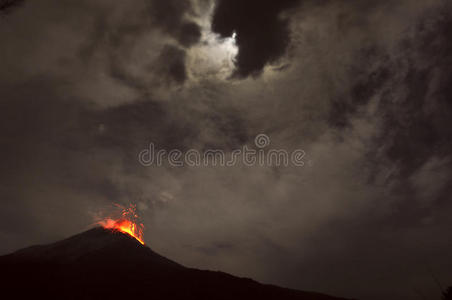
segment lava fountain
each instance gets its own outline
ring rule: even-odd
[[[117,231],[130,235],[143,245],[145,244],[143,240],[143,236],[144,224],[136,222],[139,218],[136,212],[136,205],[131,204],[130,207],[126,208],[119,205],[115,205],[122,210],[120,217],[116,219],[112,218],[107,218],[96,223],[106,229]]]

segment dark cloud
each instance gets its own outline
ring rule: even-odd
[[[0,3],[0,12],[3,13],[7,14],[7,13],[11,12],[11,10],[18,6],[22,4],[26,0],[1,0]]]
[[[197,43],[201,37],[201,33],[199,25],[189,20],[188,16],[194,12],[190,1],[170,1],[154,0],[152,1],[138,1],[135,9],[125,8],[124,16],[116,20],[112,20],[106,12],[99,10],[94,17],[93,28],[87,40],[80,49],[80,57],[86,61],[95,56],[96,51],[108,52],[110,59],[109,66],[112,77],[132,88],[146,93],[146,88],[150,83],[145,73],[138,75],[130,71],[124,58],[134,46],[153,31],[157,30],[162,32],[164,36],[174,39],[181,47],[167,45],[163,45],[159,55],[154,62],[143,61],[144,72],[156,73],[154,69],[159,70],[160,74],[158,81],[162,78],[166,78],[165,83],[183,84],[186,78],[185,61],[185,49]]]
[[[200,40],[201,34],[200,29],[198,25],[192,22],[188,22],[183,24],[178,32],[178,39],[181,44],[186,47],[188,47],[196,43]]]
[[[349,126],[350,117],[359,113],[360,109],[373,101],[377,101],[378,115],[384,119],[382,136],[378,137],[376,143],[380,144],[379,151],[383,149],[386,156],[392,163],[397,164],[402,168],[399,175],[405,178],[424,164],[429,159],[435,156],[446,156],[451,152],[452,129],[452,107],[449,100],[452,96],[450,75],[452,57],[450,50],[452,46],[447,37],[452,31],[452,16],[447,8],[441,14],[429,12],[412,29],[412,36],[401,40],[397,47],[397,54],[394,56],[377,47],[363,48],[356,57],[360,63],[350,70],[349,76],[354,78],[354,82],[344,95],[334,100],[331,107],[330,118],[330,125],[341,128]]]
[[[201,31],[199,26],[195,22],[187,20],[187,14],[194,14],[191,2],[188,0],[155,0],[150,2],[149,9],[149,13],[151,14],[154,24],[158,26],[164,31],[168,33],[178,40],[183,46],[188,47],[198,42],[201,36]]]
[[[356,118],[376,118],[380,130],[368,140],[366,169],[370,170],[368,180],[372,185],[389,187],[388,193],[379,200],[383,202],[393,199],[392,210],[382,215],[370,213],[366,215],[366,222],[361,218],[347,220],[347,222],[365,222],[366,225],[347,225],[348,239],[352,246],[345,248],[348,253],[356,251],[353,257],[358,261],[346,263],[357,270],[356,274],[370,274],[375,282],[379,280],[375,273],[388,278],[393,275],[399,283],[406,275],[401,269],[411,270],[412,274],[419,272],[444,274],[447,267],[432,257],[441,257],[443,261],[448,260],[444,235],[435,236],[449,222],[445,212],[450,210],[451,175],[452,131],[451,80],[450,76],[452,56],[450,38],[452,17],[449,3],[438,9],[428,10],[416,24],[410,27],[409,32],[390,51],[380,45],[366,46],[356,52],[356,64],[348,70],[352,83],[343,94],[333,99],[330,114],[330,127],[347,132],[356,126]],[[382,257],[370,250],[373,246],[367,244],[370,237],[373,243],[384,245],[389,257],[400,257],[393,262],[379,261]],[[412,240],[402,238],[408,231],[410,235],[426,236],[429,245],[413,250],[416,246]],[[410,298],[399,290],[397,296],[393,291],[391,297]],[[323,263],[335,265],[343,254],[339,251],[337,259]],[[421,282],[420,275],[411,275],[412,282]],[[364,260],[372,260],[376,263],[365,267]],[[409,283],[403,282],[405,290],[414,289]],[[366,232],[356,233],[357,227],[366,228]],[[422,291],[429,290],[428,284],[423,283]],[[380,298],[389,297],[380,289]],[[366,111],[370,106],[373,111],[369,116]],[[378,298],[378,293],[373,293],[370,297]]]
[[[216,5],[212,21],[212,29],[223,37],[231,37],[234,32],[237,34],[236,42],[239,50],[236,60],[237,69],[235,75],[242,77],[246,77],[252,75],[257,75],[261,72],[265,65],[276,61],[284,55],[289,44],[290,38],[289,22],[287,18],[282,16],[282,13],[298,5],[301,1],[297,0],[271,1],[271,0],[260,1],[219,0]]]
[[[168,74],[170,79],[178,83],[182,83],[186,80],[187,76],[185,65],[185,53],[182,49],[169,45],[168,45],[163,48],[159,57],[159,73]]]

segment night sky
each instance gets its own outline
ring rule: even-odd
[[[35,244],[50,243],[91,228],[97,218],[116,204],[135,204],[145,228],[144,241],[155,251],[186,266],[221,271],[287,287],[367,300],[440,299],[441,288],[452,284],[452,2],[444,0],[144,0],[122,1],[102,0],[0,0],[0,255]],[[198,167],[142,166],[137,155],[152,142],[160,149],[200,150],[221,149],[227,153],[246,145],[253,146],[255,137],[263,133],[270,137],[272,148],[305,150],[305,166],[204,166]]]

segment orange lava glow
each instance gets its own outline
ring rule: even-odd
[[[117,231],[127,234],[133,237],[143,245],[145,244],[143,240],[143,229],[144,227],[142,223],[138,224],[134,221],[139,218],[136,212],[136,207],[133,205],[128,208],[123,208],[120,219],[115,220],[111,218],[108,218],[97,223],[106,229]]]

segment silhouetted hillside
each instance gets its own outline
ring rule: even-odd
[[[3,294],[13,295],[15,300],[27,297],[34,299],[105,299],[204,299],[208,300],[219,299],[258,299],[341,300],[337,298],[315,293],[305,292],[264,285],[250,279],[234,277],[225,273],[199,270],[188,268],[169,260],[137,242],[134,238],[122,233],[96,228],[50,245],[29,247],[8,255],[0,257],[0,267],[4,278],[1,282]]]
[[[450,287],[445,291],[443,296],[443,300],[452,300],[452,286]]]

